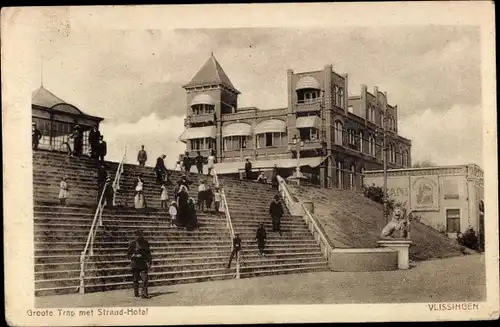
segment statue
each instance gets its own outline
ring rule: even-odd
[[[407,213],[405,208],[401,205],[396,205],[392,212],[392,216],[391,219],[383,229],[381,233],[381,238],[395,238],[394,235],[396,231],[399,231],[399,239],[409,239],[411,213]]]

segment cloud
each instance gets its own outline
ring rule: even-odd
[[[140,145],[145,145],[148,156],[147,166],[154,166],[157,157],[162,154],[166,154],[165,164],[169,167],[173,168],[177,159],[179,154],[185,152],[185,144],[179,141],[178,138],[184,130],[183,121],[183,117],[176,116],[163,119],[158,118],[157,114],[153,113],[148,116],[141,118],[137,123],[112,123],[104,121],[101,125],[100,129],[108,145],[108,153],[106,159],[119,162],[121,159],[126,146],[127,150],[126,162],[136,164],[137,153],[140,149]]]
[[[477,106],[467,107],[456,105],[445,111],[427,109],[418,114],[412,115],[400,120],[399,127],[400,134],[412,140],[412,162],[427,160],[439,165],[453,165],[474,163],[483,166],[482,145],[482,115],[481,108]]]

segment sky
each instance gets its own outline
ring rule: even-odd
[[[361,84],[366,84],[371,92],[374,86],[388,93],[389,104],[398,105],[400,135],[412,140],[412,158],[414,162],[427,160],[439,165],[475,163],[482,166],[482,133],[480,55],[480,34],[478,28],[465,26],[362,27],[300,28],[167,29],[122,30],[71,28],[63,20],[49,19],[38,32],[36,47],[40,72],[32,82],[33,91],[40,86],[42,73],[44,87],[88,114],[104,117],[101,129],[108,143],[109,160],[118,160],[127,145],[127,162],[134,162],[137,150],[143,143],[153,159],[163,152],[167,155],[167,165],[173,165],[178,154],[184,150],[184,143],[176,141],[184,129],[183,124],[186,108],[186,96],[182,86],[190,80],[213,52],[233,84],[241,93],[238,102],[239,107],[254,106],[263,109],[286,107],[286,70],[291,69],[295,72],[320,70],[329,63],[338,74],[349,73],[348,95],[359,95]]]

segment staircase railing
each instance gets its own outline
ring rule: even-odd
[[[221,193],[222,203],[222,208],[225,214],[226,218],[226,224],[230,234],[231,253],[233,250],[233,240],[235,236],[234,229],[232,223],[231,217],[229,211],[227,200],[224,190],[224,188],[220,187],[220,186],[217,173],[216,173],[215,169],[212,169],[213,179],[213,181],[216,187],[220,189]],[[239,252],[236,258],[236,279],[240,279],[240,255]]]
[[[119,189],[120,191],[120,179],[124,169],[123,170],[124,162],[126,157],[127,147],[124,148],[124,153],[120,162],[117,168],[116,175],[115,173],[115,178],[112,185],[113,191],[113,206],[116,206],[116,195],[118,191]]]
[[[81,254],[80,260],[79,293],[85,293],[85,268],[86,260],[88,256],[92,256],[94,252],[94,241],[97,231],[98,227],[102,226],[102,212],[104,208],[105,204],[104,195],[109,184],[106,182],[102,191],[92,223],[87,239],[84,249]]]
[[[292,213],[297,207],[299,205],[303,213],[303,217],[310,231],[315,239],[317,243],[320,247],[323,255],[329,263],[330,259],[330,255],[333,250],[333,248],[328,241],[322,229],[316,219],[311,213],[307,207],[301,202],[294,199],[291,193],[285,180],[281,176],[277,176],[280,191],[281,195],[284,200],[287,207]]]

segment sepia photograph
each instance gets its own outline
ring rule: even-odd
[[[5,278],[7,319],[11,325],[84,325],[397,321],[499,319],[496,115],[493,7],[491,3],[396,3],[77,7],[2,8],[2,95],[3,109]],[[327,20],[328,14],[346,17],[338,23]],[[32,128],[31,147],[26,133]]]

